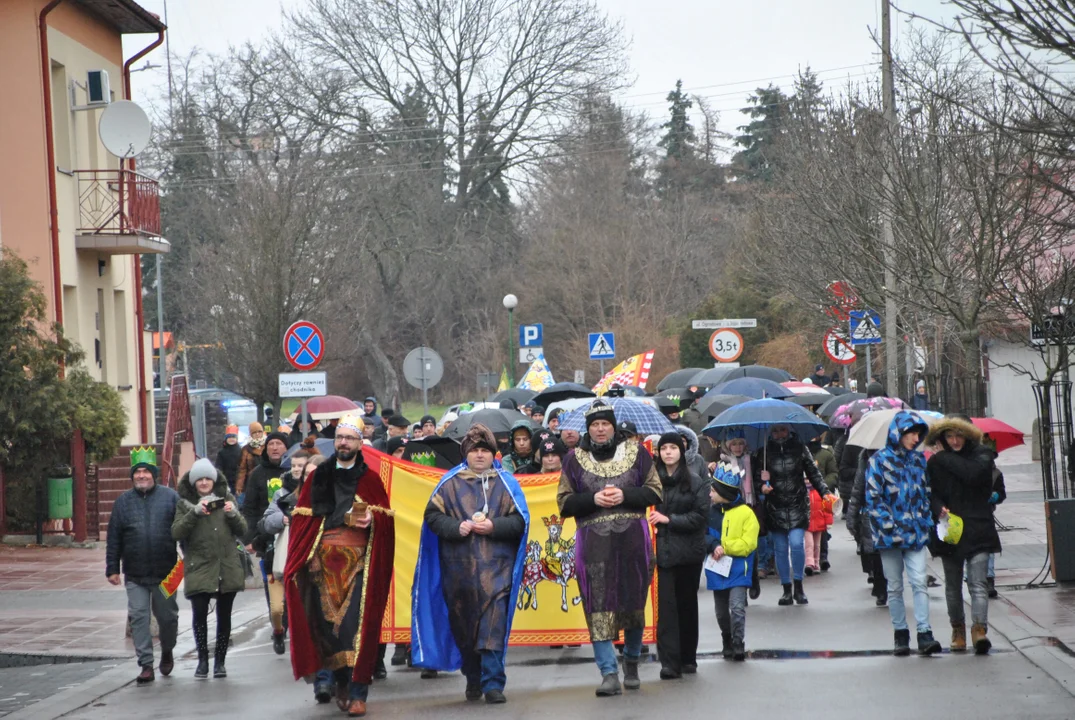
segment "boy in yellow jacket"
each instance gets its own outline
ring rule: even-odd
[[[749,480],[744,471],[726,463],[719,463],[716,468],[710,496],[713,503],[709,514],[708,549],[710,556],[707,560],[705,572],[708,588],[714,592],[715,611],[722,636],[724,659],[745,660],[745,627],[747,596],[752,580],[760,527],[753,510],[743,502],[742,483]]]

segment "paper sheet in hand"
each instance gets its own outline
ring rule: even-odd
[[[708,555],[704,565],[704,569],[715,573],[724,577],[728,577],[732,569],[732,557],[727,555],[722,556],[720,560],[714,560],[712,555]]]
[[[947,517],[942,519],[937,523],[936,528],[937,535],[939,539],[944,540],[948,534],[949,530],[949,522]]]

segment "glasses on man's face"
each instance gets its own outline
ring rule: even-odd
[[[360,438],[354,436],[340,435],[336,435],[334,439],[338,442],[357,443],[361,441]]]

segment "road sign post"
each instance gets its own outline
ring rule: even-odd
[[[324,356],[325,350],[324,335],[316,325],[307,321],[301,320],[292,324],[285,332],[283,342],[284,353],[288,361],[297,371],[310,371],[317,367]],[[308,416],[306,396],[302,396],[300,407],[300,425],[303,436],[307,436],[312,430],[308,421]]]
[[[866,350],[866,364],[867,384],[872,383],[872,360],[871,345],[882,343],[882,335],[880,330],[881,322],[880,316],[875,311],[867,309],[848,312],[850,327],[849,339],[852,347],[864,345]]]
[[[539,323],[534,324],[524,325],[519,325],[519,347],[540,347],[543,343],[543,325]]]
[[[413,386],[422,390],[424,414],[428,414],[428,389],[437,385],[443,376],[443,361],[436,351],[427,347],[421,346],[410,351],[404,360],[403,370],[406,381]]]
[[[729,363],[737,361],[743,351],[743,338],[737,330],[730,328],[722,328],[714,331],[711,336],[708,345],[710,353],[715,360],[721,363]]]
[[[588,340],[589,354],[590,360],[599,360],[599,367],[600,377],[604,378],[605,373],[604,360],[615,358],[615,340],[614,333],[610,332],[600,332],[598,333],[588,333]]]
[[[849,365],[855,363],[856,355],[851,346],[848,334],[838,327],[832,327],[825,333],[823,344],[825,354],[829,360],[838,365]]]

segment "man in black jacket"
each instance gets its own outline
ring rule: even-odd
[[[169,675],[174,665],[172,652],[176,642],[178,623],[178,609],[175,593],[166,596],[160,586],[176,566],[178,560],[176,544],[170,533],[179,496],[173,489],[157,485],[156,451],[152,448],[137,448],[131,452],[131,476],[133,488],[118,497],[113,506],[107,531],[106,574],[109,583],[118,586],[124,581],[128,600],[128,613],[134,645],[141,671],[136,680],[139,685],[154,681],[154,659],[150,620],[151,611],[158,621],[161,649],[160,671],[162,675]]]
[[[238,426],[231,425],[226,428],[224,443],[217,455],[216,466],[226,477],[230,491],[234,494],[236,493],[236,485],[242,451],[241,447],[238,443]]]
[[[261,551],[252,545],[258,533],[256,527],[269,504],[270,494],[269,488],[271,484],[275,485],[274,490],[282,486],[285,472],[281,467],[281,462],[287,450],[287,436],[279,432],[268,434],[260,464],[248,475],[242,506],[242,513],[247,522],[248,530],[243,542],[247,545],[248,552]]]

